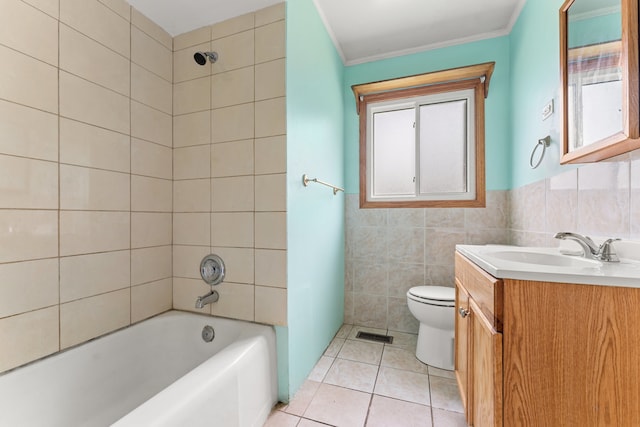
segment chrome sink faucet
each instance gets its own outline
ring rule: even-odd
[[[581,235],[577,233],[567,232],[559,232],[555,234],[554,238],[565,240],[571,240],[577,242],[583,250],[585,258],[593,259],[605,262],[618,262],[620,261],[612,245],[612,242],[621,240],[619,239],[608,239],[603,243],[600,246],[596,245],[590,237]]]

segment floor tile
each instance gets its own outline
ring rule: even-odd
[[[429,366],[429,375],[433,376],[437,376],[446,378],[455,379],[455,372],[450,370],[446,370],[438,368],[431,366]]]
[[[452,412],[436,408],[432,408],[433,414],[433,427],[467,427],[467,426],[463,413]]]
[[[435,408],[445,409],[451,411],[463,413],[463,409],[459,394],[456,380],[452,379],[432,376],[430,377],[431,393],[431,406]]]
[[[307,419],[301,419],[297,427],[325,427],[329,426],[328,424],[320,423]]]
[[[415,353],[417,345],[417,334],[413,334],[391,331],[390,330],[388,334],[394,337],[393,344],[386,344],[387,346],[407,348]]]
[[[292,415],[277,410],[271,411],[271,413],[263,427],[296,427],[300,421],[299,417]]]
[[[384,329],[371,328],[367,327],[357,326],[353,326],[348,336],[348,340],[349,339],[355,340],[356,338],[357,333],[361,331],[363,332],[376,333],[374,334],[386,335],[387,331]]]
[[[380,395],[425,405],[430,405],[429,385],[429,379],[428,375],[405,371],[387,367],[381,367],[378,376],[374,390],[374,393]]]
[[[345,339],[338,338],[334,338],[329,345],[325,351],[324,356],[332,357],[336,357],[342,348],[343,344],[345,343]]]
[[[324,383],[330,384],[370,393],[373,391],[378,371],[378,365],[368,364],[337,358],[329,370],[324,380]]]
[[[316,393],[321,383],[307,379],[302,385],[288,405],[281,410],[294,415],[302,416]]]
[[[335,338],[339,338],[346,339],[349,335],[352,330],[353,326],[348,324],[343,324],[342,326],[336,334]]]
[[[313,381],[322,382],[331,365],[335,359],[330,357],[322,356],[307,378]]]
[[[367,393],[351,390],[327,384],[322,384],[319,388],[311,403],[305,412],[303,417],[316,421],[340,427],[363,427],[365,421],[371,397],[371,395]]]
[[[398,400],[376,395],[374,395],[372,399],[366,424],[367,427],[431,427],[431,407]]]
[[[367,342],[359,340],[355,340],[347,339],[344,344],[337,357],[339,358],[372,364],[379,364],[380,362],[384,346],[384,344]]]
[[[414,352],[411,351],[404,348],[396,348],[385,346],[381,364],[381,366],[385,366],[424,374],[429,374],[429,367],[417,359]]]

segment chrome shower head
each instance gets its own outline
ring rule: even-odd
[[[194,59],[196,63],[202,66],[206,64],[207,60],[207,58],[209,59],[211,63],[215,63],[217,61],[218,57],[218,56],[217,52],[196,52],[194,55]]]

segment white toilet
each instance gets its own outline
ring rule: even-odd
[[[416,357],[422,362],[435,367],[452,371],[454,367],[454,327],[455,305],[455,288],[436,286],[418,286],[410,289],[407,293],[407,301],[409,310],[420,323],[416,352]]]

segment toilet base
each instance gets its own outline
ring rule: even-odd
[[[447,370],[454,370],[454,334],[452,330],[444,330],[431,327],[425,324],[420,324],[416,350],[416,356],[421,362],[434,367]]]

